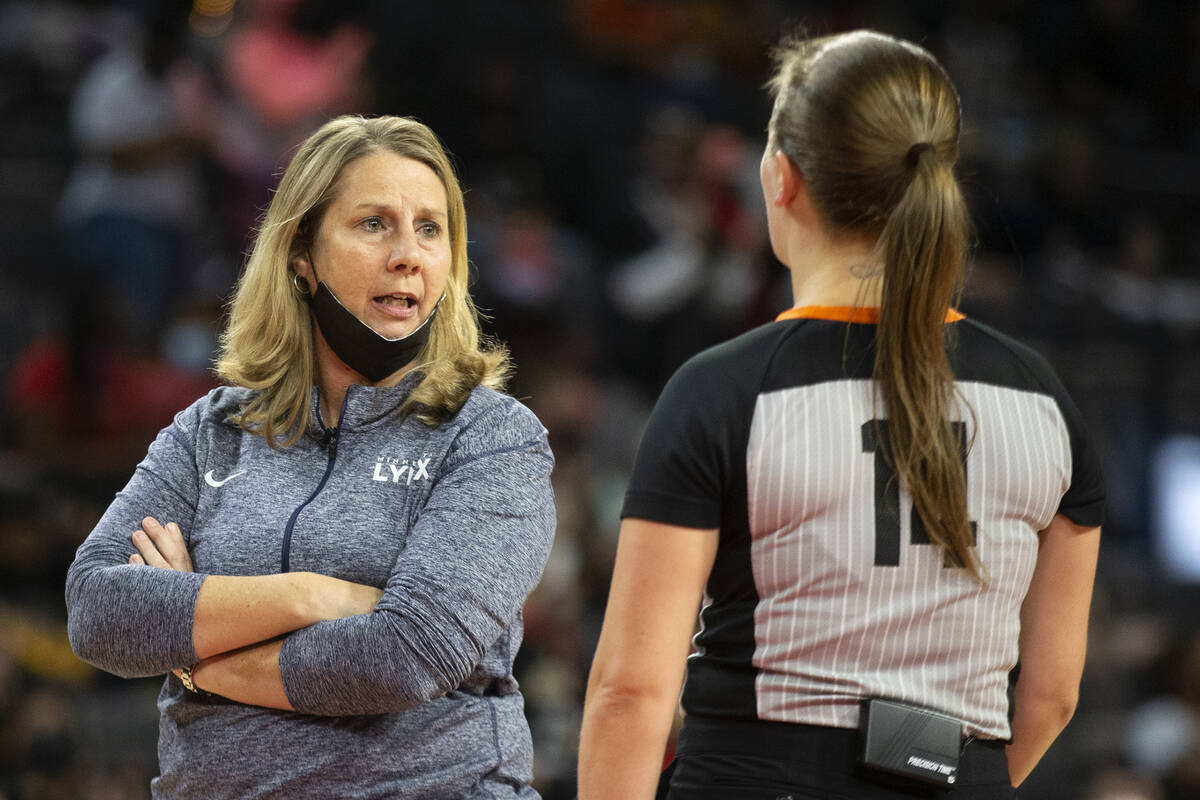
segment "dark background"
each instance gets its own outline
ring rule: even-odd
[[[62,583],[74,551],[162,425],[212,383],[207,368],[252,227],[293,147],[328,117],[345,112],[413,115],[432,126],[455,155],[467,196],[475,297],[493,318],[486,328],[510,343],[519,368],[512,390],[541,416],[555,447],[559,527],[554,555],[527,611],[527,639],[518,664],[537,747],[538,786],[548,800],[570,798],[583,687],[603,608],[624,485],[644,419],[667,375],[696,350],[766,321],[791,303],[785,271],[769,253],[757,169],[768,113],[766,48],[796,22],[819,34],[868,26],[920,42],[940,58],[961,90],[965,123],[961,171],[979,231],[963,310],[1041,348],[1075,396],[1104,460],[1111,495],[1078,715],[1021,792],[1024,798],[1194,798],[1200,796],[1200,566],[1200,5],[1186,0],[1019,0],[801,3],[644,0],[373,2],[246,0],[41,2],[0,1],[0,593],[0,799],[144,797],[155,769],[157,680],[121,681],[77,662],[66,643]]]

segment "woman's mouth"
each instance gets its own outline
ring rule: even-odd
[[[373,297],[373,304],[383,313],[392,317],[405,319],[410,317],[417,311],[418,305],[417,299],[411,295],[403,294],[389,294]]]
[[[389,305],[411,306],[415,304],[415,299],[408,296],[383,295],[375,298],[375,301]]]

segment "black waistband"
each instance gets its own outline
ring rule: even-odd
[[[671,781],[672,797],[716,797],[720,794],[689,793],[697,787],[712,787],[721,781],[750,782],[768,780],[788,786],[816,787],[840,797],[878,797],[880,787],[888,788],[888,797],[898,796],[891,790],[900,787],[909,792],[914,786],[891,775],[862,767],[859,762],[859,731],[852,729],[776,722],[687,716],[682,725]],[[980,787],[988,790],[979,796],[1010,798],[1012,793],[1004,741],[965,739],[958,767],[956,787]],[[916,796],[940,796],[940,789],[925,787]]]
[[[790,761],[798,758],[815,763],[851,765],[856,760],[859,737],[857,729],[831,727],[761,720],[727,719],[690,715],[685,717],[678,741],[677,752],[679,756],[707,753],[721,753],[759,756],[775,760]],[[964,743],[964,751],[983,749],[1003,751],[1006,744],[1003,740],[967,738]]]

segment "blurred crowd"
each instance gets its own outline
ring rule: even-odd
[[[1200,224],[1200,6],[1188,0],[825,0],[443,0],[437,3],[308,0],[0,0],[0,584],[0,800],[146,797],[155,762],[157,680],[121,681],[76,661],[66,641],[62,582],[74,551],[163,425],[214,382],[208,370],[248,237],[293,146],[336,113],[410,114],[432,126],[455,155],[466,193],[475,294],[490,334],[509,342],[519,369],[511,389],[542,418],[557,456],[558,539],[543,581],[526,608],[526,641],[517,667],[535,737],[537,785],[547,800],[573,798],[576,741],[584,682],[603,611],[623,490],[644,420],[668,374],[695,351],[767,321],[791,303],[786,275],[768,247],[758,170],[768,112],[766,48],[797,22],[816,33],[868,26],[919,41],[940,57],[961,90],[965,122],[961,170],[978,227],[963,310],[1043,349],[1072,391],[1102,451],[1111,499],[1096,595],[1089,658],[1077,717],[1021,792],[1026,800],[1179,800],[1200,796]]]

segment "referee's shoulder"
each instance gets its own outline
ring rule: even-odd
[[[770,357],[780,342],[787,334],[786,326],[771,321],[762,324],[732,338],[707,348],[690,357],[680,368],[679,372],[690,371],[704,372],[715,369],[738,369],[764,361]]]
[[[959,344],[965,352],[960,358],[959,377],[969,379],[976,377],[986,381],[990,375],[971,375],[975,371],[1008,373],[1019,372],[1040,388],[1052,391],[1058,389],[1059,379],[1048,359],[1036,348],[983,322],[968,317],[960,322]]]
[[[683,406],[704,406],[723,405],[742,396],[744,390],[756,386],[778,345],[783,326],[772,323],[766,323],[730,339],[702,350],[689,358],[677,369],[664,386],[662,396],[671,403]]]

